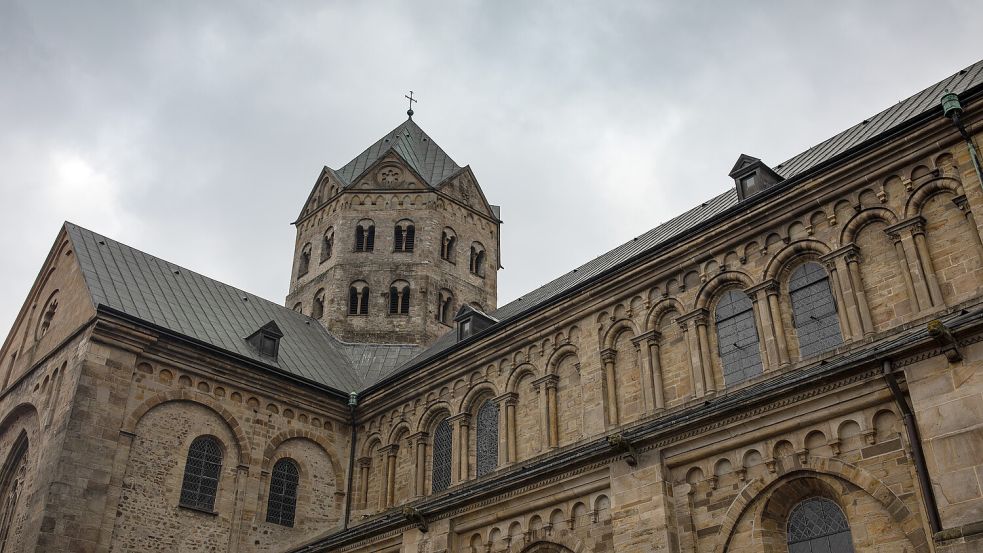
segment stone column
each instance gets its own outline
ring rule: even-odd
[[[395,480],[396,462],[399,446],[396,444],[391,444],[381,449],[384,451],[386,460],[385,465],[385,476],[384,499],[383,504],[385,508],[391,507],[394,503]]]
[[[605,370],[606,396],[608,424],[614,426],[618,424],[618,412],[616,382],[615,367],[616,351],[609,348],[601,351],[601,358],[603,362]]]
[[[980,234],[975,219],[974,215],[971,209],[966,195],[963,194],[956,197],[952,200],[964,215],[967,222],[972,231],[971,233],[977,254],[981,263],[983,263],[983,239]]]
[[[859,268],[859,248],[851,244],[851,249],[846,252],[844,259],[846,263],[852,288],[856,296],[856,300],[859,311],[861,323],[865,336],[873,334],[874,330],[868,303],[864,289],[863,283]]]
[[[681,316],[677,318],[677,322],[682,330],[690,353],[691,373],[694,397],[703,397],[707,392],[704,367],[704,358],[700,342],[700,338],[694,322],[695,318],[700,316],[705,317],[706,309],[699,309],[695,311]]]
[[[508,456],[508,461],[512,463],[516,462],[518,449],[517,444],[517,431],[516,410],[518,402],[518,395],[515,393],[509,393],[506,402],[507,430]]]
[[[426,495],[426,467],[428,440],[429,436],[424,432],[420,432],[410,437],[411,441],[415,444],[416,461],[414,475],[414,481],[415,495],[421,497]]]
[[[357,463],[359,471],[359,485],[357,507],[363,509],[367,507],[368,501],[368,493],[369,479],[371,464],[371,457],[362,457],[357,460]]]
[[[836,310],[841,330],[842,335],[845,341],[850,340],[854,337],[850,319],[847,313],[846,302],[844,298],[844,293],[839,278],[835,261],[822,259],[823,263],[829,275],[829,281],[836,305]]]
[[[248,475],[249,469],[248,465],[241,464],[236,467],[236,469],[232,526],[230,534],[228,552],[235,553],[239,552],[240,537],[244,507],[244,498],[245,490],[248,480]]]
[[[780,364],[784,367],[790,365],[790,357],[788,351],[787,339],[781,314],[779,302],[779,293],[780,289],[777,281],[771,279],[766,287],[766,291],[768,307],[770,311],[773,328],[772,331],[775,335],[778,354]]]
[[[548,448],[549,417],[548,408],[548,400],[543,378],[532,381],[532,386],[537,396],[537,403],[539,407],[539,416],[540,422],[539,426],[541,439],[539,445],[539,452],[545,452]]]
[[[641,349],[643,372],[642,376],[643,382],[643,390],[646,396],[646,405],[648,409],[660,410],[665,408],[665,396],[660,351],[661,333],[655,330],[643,334],[637,339],[641,345]]]
[[[460,461],[460,474],[459,481],[466,481],[469,477],[469,472],[470,457],[469,453],[470,447],[470,413],[466,413],[459,421],[460,433],[460,445],[459,449]]]
[[[470,418],[470,413],[461,413],[447,419],[452,429],[451,466],[451,485],[455,485],[461,481],[460,474],[461,474],[462,458],[461,451],[462,453],[462,425],[461,421]],[[464,444],[463,449],[466,455],[468,445]],[[464,427],[468,424],[464,422]]]
[[[914,264],[911,260],[912,256],[907,253],[902,233],[898,232],[895,226],[885,228],[885,232],[894,244],[896,258],[900,267],[912,308],[913,315],[930,308],[930,301],[924,279],[916,259]]]
[[[650,337],[654,331],[648,331],[631,340],[636,349],[637,354],[640,358],[641,369],[640,380],[643,402],[643,412],[647,413],[652,411],[655,407],[652,368],[652,360],[650,350],[648,343]]]
[[[854,278],[854,271],[850,268],[847,258],[856,254],[857,250],[853,243],[831,252],[820,258],[826,265],[833,283],[834,295],[838,291],[841,298],[844,313],[841,317],[841,328],[844,332],[844,337],[848,336],[852,339],[862,339],[867,332],[872,332],[872,327],[866,326],[867,322],[862,314],[864,309],[860,304],[860,299],[857,294],[857,285],[863,292],[862,283],[859,279],[859,271]]]
[[[932,261],[925,233],[925,221],[922,217],[918,217],[916,221],[908,228],[911,234],[920,264],[923,273],[927,282],[929,294],[933,307],[937,307],[944,306],[944,301],[938,279]]]
[[[501,468],[505,466],[509,461],[509,439],[508,408],[507,403],[510,398],[517,394],[512,393],[506,393],[493,399],[499,409],[498,426],[498,453],[497,466]]]
[[[686,346],[687,352],[687,361],[691,383],[692,397],[698,397],[702,395],[702,389],[697,390],[697,376],[699,372],[694,364],[694,355],[698,356],[698,353],[694,354],[690,339],[690,334],[688,328],[688,323],[677,319],[676,322],[680,329],[683,342]]]
[[[716,385],[712,367],[712,360],[710,352],[710,345],[708,333],[708,312],[704,309],[701,314],[694,319],[697,330],[702,360],[703,379],[706,392],[706,395],[713,395],[716,391]]]
[[[776,327],[772,319],[772,312],[769,305],[767,290],[773,281],[769,280],[744,290],[751,299],[760,343],[764,345],[764,356],[762,356],[763,367],[765,371],[778,369],[781,363],[778,351],[776,335],[775,331]]]
[[[558,439],[559,435],[558,422],[558,405],[557,392],[559,377],[554,374],[548,374],[540,380],[545,391],[546,416],[545,439],[549,448],[554,448],[558,447]]]

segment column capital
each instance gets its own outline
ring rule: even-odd
[[[508,392],[496,397],[491,400],[502,405],[509,405],[516,406],[519,398],[517,393],[513,392]]]
[[[379,451],[384,453],[390,457],[395,457],[397,454],[399,449],[399,445],[394,443],[395,444],[390,444],[379,448]]]
[[[970,209],[969,203],[966,194],[962,194],[953,198],[952,197],[952,201],[961,211],[965,212]]]
[[[779,295],[779,284],[777,280],[773,279],[768,279],[760,283],[745,289],[744,291],[754,300],[758,292],[763,292],[767,295]]]
[[[912,235],[924,233],[925,218],[917,214],[916,216],[906,219],[884,229],[884,232],[893,238],[901,234],[901,232],[906,231],[912,234]]]
[[[548,374],[533,381],[532,384],[537,387],[541,385],[548,389],[557,387],[559,380],[558,375],[554,374]]]
[[[600,356],[603,362],[608,363],[613,363],[615,360],[617,351],[612,348],[606,348],[600,351]]]
[[[660,332],[656,330],[650,330],[650,331],[643,333],[636,337],[631,340],[637,345],[641,343],[648,345],[660,343],[662,336]]]
[[[412,443],[420,444],[421,443],[425,443],[429,438],[429,433],[422,431],[409,435],[406,439]]]
[[[367,468],[371,466],[372,458],[370,457],[362,457],[357,460],[357,465],[361,468]]]
[[[705,308],[699,308],[695,310],[680,316],[676,320],[681,324],[691,321],[698,326],[702,325],[704,326],[708,324],[709,311]]]
[[[820,257],[820,260],[824,262],[833,261],[839,258],[844,258],[847,263],[857,261],[859,254],[859,248],[855,243],[851,242]]]
[[[462,426],[468,426],[472,415],[468,412],[464,412],[450,417],[447,420],[452,423],[455,422]]]

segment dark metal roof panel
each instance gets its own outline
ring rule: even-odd
[[[412,119],[408,119],[380,139],[340,169],[333,172],[348,186],[354,184],[354,180],[392,149],[399,155],[431,186],[435,187],[461,169]]]
[[[93,302],[182,335],[341,391],[358,390],[360,386],[343,344],[328,333],[318,322],[292,310],[165,261],[67,222],[66,229],[75,247],[77,257]],[[258,354],[244,339],[269,321],[274,321],[284,332],[276,362]]]

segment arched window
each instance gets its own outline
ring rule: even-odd
[[[323,236],[321,250],[321,263],[331,258],[333,253],[334,231],[332,227],[329,227],[325,232]]]
[[[317,319],[321,319],[323,315],[324,311],[325,293],[324,289],[320,289],[314,294],[312,309],[311,313],[311,317]]]
[[[370,220],[362,220],[357,225],[355,235],[355,252],[371,252],[374,248],[374,238],[375,230],[374,223]]]
[[[294,523],[297,499],[297,490],[299,482],[299,470],[297,464],[291,459],[284,458],[276,462],[271,473],[270,488],[266,520],[271,523],[292,527]]]
[[[389,314],[408,314],[410,305],[410,288],[408,283],[404,281],[395,281],[390,285],[389,302]]]
[[[349,315],[368,315],[368,305],[369,289],[367,284],[362,281],[356,281],[350,285],[349,292],[348,311]]]
[[[455,261],[454,255],[457,238],[453,230],[449,228],[446,228],[442,231],[440,257],[449,262],[454,263]]]
[[[830,288],[828,275],[824,268],[817,263],[809,262],[798,267],[792,274],[789,281],[789,291],[793,314],[793,322],[798,337],[800,354],[802,359],[831,349],[842,343],[842,337],[833,296]]]
[[[448,290],[444,289],[440,291],[438,298],[437,321],[447,325],[451,325],[454,315],[454,295]]]
[[[481,277],[485,276],[486,253],[484,247],[479,242],[474,242],[471,246],[469,269],[471,273]]]
[[[405,219],[396,223],[394,230],[394,251],[401,252],[413,252],[415,239],[415,228],[413,222]]]
[[[293,308],[293,309],[295,312],[302,313],[302,303],[300,302],[296,302]]]
[[[49,297],[42,310],[36,331],[36,339],[39,340],[44,337],[50,328],[55,317],[59,306],[58,294],[59,290],[55,290]]]
[[[449,487],[451,479],[452,432],[448,419],[444,419],[435,428],[433,437],[432,460],[432,491],[436,493]]]
[[[499,416],[499,410],[497,404],[490,400],[486,400],[478,410],[476,420],[476,475],[480,477],[495,470],[498,464]]]
[[[746,294],[738,290],[729,290],[722,295],[715,309],[715,317],[719,354],[722,366],[725,385],[730,386],[744,381],[762,373],[758,336],[756,330],[752,303]]]
[[[306,243],[302,248],[299,260],[298,271],[298,279],[308,273],[310,264],[312,247],[310,243]]]
[[[14,443],[9,452],[0,473],[0,526],[0,552],[7,551],[9,533],[16,521],[18,501],[23,493],[23,484],[26,474],[28,443],[26,433],[22,432]]]
[[[832,501],[824,498],[813,497],[805,500],[796,505],[789,516],[787,532],[787,541],[789,553],[833,552],[840,553],[854,553],[851,532],[845,516],[839,506]]]
[[[199,436],[192,443],[188,451],[180,497],[180,505],[209,512],[213,511],[218,485],[223,457],[222,449],[217,439],[210,436]]]

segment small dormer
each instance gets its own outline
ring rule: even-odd
[[[783,180],[779,175],[759,159],[742,153],[729,174],[730,177],[734,179],[738,194],[741,201],[769,188]]]
[[[457,326],[457,340],[461,341],[486,329],[498,321],[494,318],[469,305],[464,305],[458,312],[454,319]]]
[[[271,320],[245,339],[261,356],[270,358],[275,362],[277,359],[280,339],[283,337],[283,333],[275,322]]]

